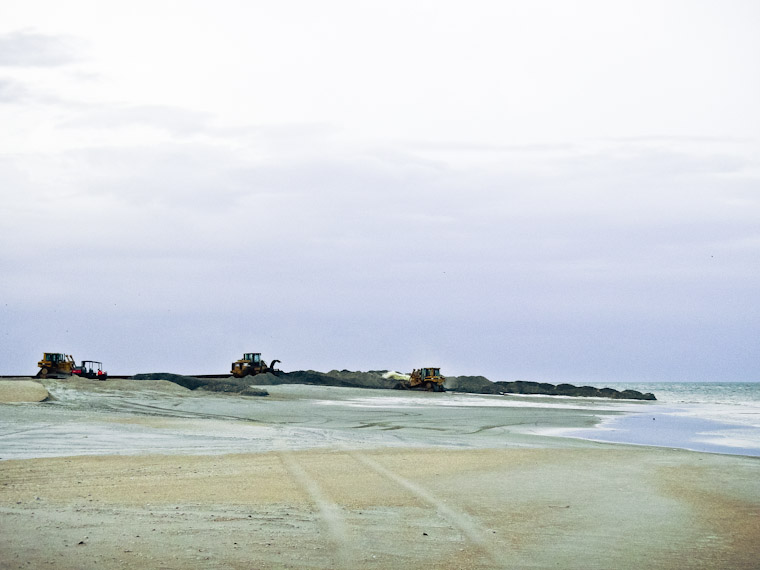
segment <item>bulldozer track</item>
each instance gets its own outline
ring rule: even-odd
[[[240,416],[202,412],[198,412],[190,410],[176,409],[160,406],[127,401],[121,401],[116,404],[104,405],[103,409],[111,411],[122,412],[127,411],[148,416],[185,418],[207,419],[230,420],[251,423],[260,423],[257,419]]]
[[[42,425],[24,429],[19,430],[4,432],[5,433],[0,433],[0,437],[5,437],[14,436],[22,433],[26,433],[40,431],[44,431],[50,428],[54,424],[46,424]]]
[[[492,544],[484,538],[489,534],[471,516],[451,506],[427,489],[401,476],[395,472],[385,467],[365,454],[357,452],[349,452],[350,456],[369,469],[381,476],[386,478],[407,491],[423,502],[436,509],[437,513],[450,524],[459,530],[466,539],[478,550],[489,559],[491,563],[497,567],[503,567],[502,558]]]
[[[363,479],[361,471],[365,469],[393,483],[395,487],[403,490],[427,508],[432,509],[437,517],[459,533],[465,544],[469,544],[468,550],[477,556],[481,557],[485,568],[504,568],[503,553],[499,551],[490,538],[492,531],[484,528],[471,516],[455,506],[448,503],[446,498],[439,497],[435,492],[400,475],[364,453],[347,450],[339,454],[350,458],[358,464],[355,476],[359,479]],[[298,486],[302,488],[316,508],[328,536],[328,540],[334,559],[334,568],[355,568],[363,556],[356,550],[357,539],[351,534],[358,532],[351,514],[340,502],[351,501],[350,497],[341,496],[339,500],[332,498],[318,479],[299,458],[298,454],[293,452],[279,452],[278,455],[284,467]]]
[[[287,452],[280,452],[279,456],[285,468],[296,481],[307,493],[316,506],[328,533],[334,558],[335,567],[349,569],[356,567],[356,555],[349,546],[350,542],[342,508],[327,496],[313,476],[308,473],[297,459],[294,454]]]

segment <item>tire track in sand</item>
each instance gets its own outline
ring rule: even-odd
[[[355,556],[350,546],[350,542],[342,510],[340,506],[328,498],[316,481],[299,463],[292,453],[286,452],[278,452],[283,464],[291,475],[306,491],[316,505],[329,534],[336,568],[351,569],[356,568]]]
[[[408,491],[424,502],[435,508],[439,515],[455,527],[482,553],[497,567],[503,567],[504,563],[501,555],[485,537],[489,534],[467,514],[452,508],[425,488],[401,476],[367,456],[357,452],[349,452],[350,456],[371,470],[395,483]]]

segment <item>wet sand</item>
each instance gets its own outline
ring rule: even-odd
[[[190,392],[171,385],[76,381],[66,384],[47,381],[54,403],[0,405],[0,555],[0,568],[743,568],[757,568],[760,545],[760,462],[755,458],[590,442],[542,435],[544,428],[588,426],[597,416],[617,412],[623,404],[429,394],[389,395],[381,391],[302,386],[274,387],[269,398],[245,398]]]

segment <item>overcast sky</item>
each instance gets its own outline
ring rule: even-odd
[[[440,365],[444,374],[600,385],[612,381],[759,381],[760,362],[760,3],[753,0],[519,1],[407,0],[162,1],[2,0],[0,12],[0,374],[33,374],[43,351],[70,353],[77,359],[102,360],[112,375],[143,372],[222,373],[247,350],[282,360],[282,369],[397,369]]]

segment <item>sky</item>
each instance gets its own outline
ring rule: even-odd
[[[43,351],[102,361],[108,373],[172,372],[184,374],[226,373],[243,352],[261,352],[264,360],[279,359],[283,370],[400,370],[438,365],[444,375],[484,375],[490,379],[601,385],[608,382],[691,381],[760,381],[760,13],[755,0],[520,1],[472,0],[171,1],[2,0],[0,12],[0,374],[34,374]]]

